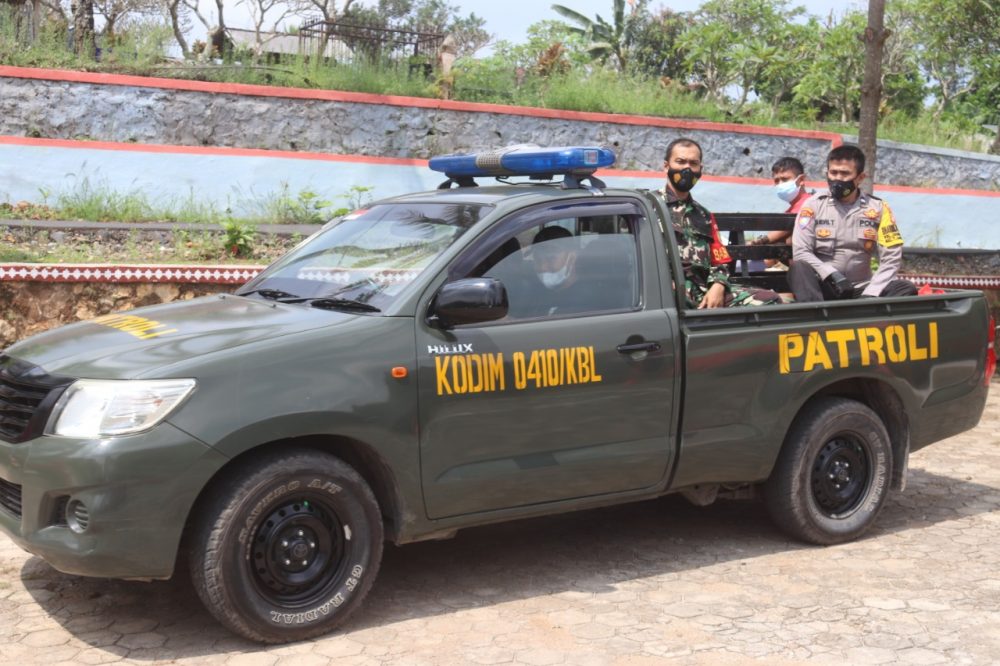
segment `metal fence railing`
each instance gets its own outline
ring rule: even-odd
[[[300,53],[304,55],[317,56],[344,64],[408,67],[411,74],[416,73],[429,76],[433,69],[437,55],[445,38],[445,34],[379,23],[369,23],[356,19],[346,19],[342,21],[327,21],[319,19],[305,23],[298,30]]]

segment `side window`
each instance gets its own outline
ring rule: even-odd
[[[487,241],[488,247],[479,248],[479,255],[486,254],[469,272],[453,278],[486,276],[498,279],[505,285],[510,305],[508,315],[502,322],[633,310],[639,307],[639,271],[636,235],[641,219],[638,215],[602,215],[554,219],[517,226]]]

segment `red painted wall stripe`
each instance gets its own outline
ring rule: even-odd
[[[843,144],[841,135],[829,132],[767,127],[705,121],[691,121],[658,117],[575,111],[508,105],[462,102],[438,99],[325,90],[211,82],[49,69],[0,66],[0,73],[2,77],[178,90],[222,94],[374,104],[484,113],[492,113],[554,119],[683,129],[793,137],[829,141],[833,147]]]
[[[403,158],[292,151],[225,147],[217,146],[193,146],[76,140],[21,137],[0,135],[0,145],[16,145],[76,149],[83,149],[161,154],[183,154],[278,158],[323,161],[411,166],[426,166],[427,160],[411,158]]]
[[[297,151],[239,148],[219,146],[192,146],[37,138],[4,135],[0,135],[0,145],[14,145],[76,149],[84,149],[146,153],[239,156],[401,166],[426,167],[428,163],[426,159],[354,155]],[[931,188],[878,184],[879,192],[921,193],[1000,198],[1000,191],[947,188]],[[656,171],[601,169],[594,174],[600,177],[618,177],[663,179],[664,173]],[[773,183],[770,179],[708,174],[703,177],[703,181],[747,185],[769,185]],[[808,181],[809,188],[822,189],[826,187],[825,181]]]

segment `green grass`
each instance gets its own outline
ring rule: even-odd
[[[192,189],[186,197],[173,200],[154,199],[140,189],[119,191],[102,182],[96,182],[86,175],[75,178],[70,188],[58,192],[40,191],[41,203],[24,201],[0,203],[0,219],[53,220],[78,220],[100,222],[166,222],[227,225],[298,224],[322,224],[335,217],[371,203],[373,187],[356,185],[328,200],[307,189],[295,192],[284,182],[277,190],[261,193],[235,191],[235,196],[224,210],[215,204],[197,199]]]
[[[37,231],[27,239],[12,243],[9,233],[0,248],[0,263],[245,263],[249,262],[265,264],[270,263],[299,242],[301,237],[283,237],[259,234],[251,228],[244,228],[243,235],[234,239],[244,243],[234,252],[231,244],[235,236],[221,230],[217,233],[202,231],[175,230],[167,241],[142,234],[139,229],[132,230],[124,239],[106,240],[91,235],[66,233],[64,238],[57,243],[46,230]]]
[[[168,27],[154,22],[141,23],[121,33],[118,42],[110,48],[103,44],[101,62],[76,57],[67,47],[65,31],[48,25],[34,43],[27,45],[15,35],[8,8],[0,4],[0,64],[90,70],[185,79],[336,90],[404,96],[437,97],[442,93],[441,81],[411,75],[406,64],[330,64],[293,56],[278,64],[251,65],[246,53],[222,63],[166,63],[161,55],[172,38]],[[453,75],[453,99],[571,110],[752,123],[761,125],[857,134],[857,125],[814,122],[803,118],[771,118],[767,110],[751,107],[735,119],[712,103],[703,101],[676,84],[665,87],[659,80],[625,76],[596,67],[547,78],[528,72],[518,80],[512,65],[493,58],[458,60]],[[928,111],[916,119],[892,114],[881,122],[878,137],[901,142],[985,152],[988,141],[957,121],[933,119]],[[151,213],[142,206],[151,202],[132,196],[112,203],[125,214],[142,217]]]

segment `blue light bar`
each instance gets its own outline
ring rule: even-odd
[[[617,158],[611,149],[596,147],[571,147],[543,148],[535,146],[513,146],[511,147],[474,154],[449,155],[432,158],[429,164],[430,169],[446,174],[450,178],[466,177],[519,176],[590,175],[597,169],[612,166]]]

